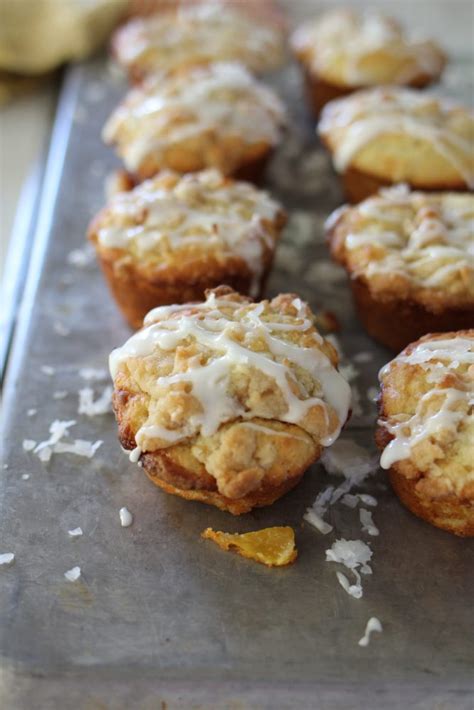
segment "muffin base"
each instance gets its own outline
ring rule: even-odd
[[[419,495],[416,489],[417,479],[408,479],[393,468],[388,472],[390,483],[400,500],[413,514],[434,526],[462,537],[474,537],[474,505],[454,498],[434,500]]]
[[[356,204],[376,193],[382,188],[389,187],[399,183],[400,181],[394,181],[383,179],[365,172],[359,170],[353,167],[350,167],[340,175],[347,200],[352,204]],[[411,189],[429,192],[452,191],[467,191],[468,189],[465,183],[451,184],[423,185],[419,184],[415,185],[408,183]]]
[[[217,275],[183,281],[166,282],[156,278],[147,278],[136,270],[132,264],[117,268],[115,260],[98,253],[99,262],[110,290],[122,314],[130,327],[136,330],[142,327],[144,317],[151,309],[159,306],[201,301],[205,299],[205,291],[224,284],[247,296],[252,286],[252,280],[249,274],[239,274],[229,271]],[[260,278],[257,294],[250,294],[259,300],[264,290],[271,264],[270,263]]]
[[[435,313],[427,310],[424,306],[413,301],[400,299],[378,300],[371,293],[369,288],[361,278],[351,279],[351,287],[358,316],[367,333],[375,340],[394,351],[399,352],[405,347],[427,333],[455,331],[468,329],[474,327],[474,309],[467,309],[446,308],[442,313]]]
[[[303,476],[306,468],[277,485],[264,484],[254,491],[241,498],[228,498],[217,491],[215,479],[207,473],[201,474],[198,481],[184,469],[179,466],[165,455],[149,454],[143,454],[141,458],[143,469],[148,477],[153,483],[172,495],[210,505],[238,516],[247,513],[254,508],[260,508],[270,505],[297,485]]]

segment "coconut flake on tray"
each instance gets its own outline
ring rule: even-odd
[[[79,369],[79,374],[81,378],[87,381],[99,381],[107,379],[109,376],[107,370],[104,368],[82,367],[84,368]]]
[[[64,391],[55,391],[53,394],[53,399],[56,400],[61,400],[67,397],[68,393],[69,392],[62,390]]]
[[[55,374],[56,370],[54,367],[48,365],[44,365],[40,367],[40,369],[42,373],[47,375],[48,376],[52,376]]]
[[[362,647],[366,647],[369,645],[370,635],[374,632],[378,632],[380,633],[384,630],[380,621],[377,617],[371,617],[368,621],[366,627],[363,637],[358,641],[358,645]]]
[[[75,249],[70,252],[67,256],[67,264],[80,268],[84,268],[94,263],[95,261],[95,252],[93,246],[90,244],[86,244],[83,248],[79,249]]]
[[[31,408],[27,410],[27,415],[28,417],[32,417],[36,415],[37,413],[37,409],[35,408]]]
[[[77,581],[81,576],[81,569],[79,566],[75,566],[69,570],[64,573],[64,576],[68,581],[73,582]]]
[[[15,554],[13,553],[3,553],[1,554],[0,555],[0,566],[8,566],[12,564],[14,562],[15,558]]]
[[[125,507],[122,507],[119,512],[120,522],[122,527],[128,527],[132,525],[133,521],[133,517],[129,510]]]
[[[42,462],[46,463],[50,460],[53,453],[71,453],[80,456],[91,458],[102,444],[101,440],[94,442],[78,439],[71,441],[62,441],[63,437],[69,433],[68,429],[77,424],[75,420],[66,421],[56,420],[52,422],[49,431],[51,436],[46,440],[39,443],[33,450],[38,456]]]
[[[372,513],[366,509],[362,508],[359,511],[360,520],[362,527],[363,532],[367,532],[370,536],[379,536],[379,529],[375,525],[373,520]]]
[[[34,440],[30,439],[24,439],[22,443],[22,446],[25,451],[30,451],[34,449],[38,443]]]
[[[88,387],[79,390],[79,402],[78,413],[91,417],[104,414],[111,412],[111,400],[113,388],[107,385],[99,396],[94,402],[94,392],[92,388]]]
[[[76,527],[76,528],[69,530],[68,529],[68,534],[71,538],[75,538],[79,537],[83,535],[83,531],[81,527]]]
[[[71,332],[70,328],[69,328],[59,321],[55,321],[53,324],[53,329],[55,333],[63,337],[67,337]]]
[[[358,568],[363,575],[371,574],[372,570],[369,564],[373,553],[369,546],[361,540],[346,540],[342,538],[335,541],[331,547],[326,550],[326,562],[335,562],[343,565],[353,573],[356,579],[356,584],[351,584],[346,576],[341,572],[336,572],[337,579],[347,593],[357,599],[363,597],[363,591],[361,581],[361,577]]]

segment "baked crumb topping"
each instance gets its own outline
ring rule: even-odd
[[[393,296],[414,299],[435,310],[453,306],[474,306],[474,196],[467,193],[432,193],[410,192],[404,185],[385,190],[353,207],[347,207],[331,216],[326,224],[331,235],[331,247],[334,257],[347,268],[353,278],[360,277],[367,282],[372,293],[386,297]]]
[[[136,67],[138,74],[148,74],[184,66],[208,63],[214,61],[238,61],[255,71],[260,72],[276,68],[284,59],[285,49],[283,32],[275,26],[255,19],[238,10],[235,6],[231,8],[215,3],[202,3],[196,6],[179,7],[175,12],[162,12],[151,17],[135,19],[119,30],[114,37],[114,47],[119,62],[126,67]]]
[[[437,170],[449,171],[462,180],[470,189],[474,188],[474,114],[466,108],[413,89],[392,87],[381,87],[356,92],[347,97],[330,102],[323,110],[318,132],[331,150],[335,169],[342,173],[352,164],[364,166],[370,162],[373,173],[377,174],[377,166],[372,164],[378,157],[384,164],[389,162],[385,155],[381,159],[380,148],[383,141],[387,142],[391,137],[410,136],[419,143],[419,153],[406,155],[398,142],[388,145],[391,171],[406,171],[406,164],[412,164],[419,157],[421,163],[426,162],[426,145],[429,149],[431,163],[435,158],[441,164],[435,166]],[[396,180],[404,180],[403,176],[389,176]],[[397,159],[397,146],[400,154]]]
[[[281,128],[286,120],[285,110],[280,100],[272,90],[256,80],[244,67],[236,63],[219,62],[202,67],[194,67],[186,71],[150,80],[130,91],[126,99],[113,113],[104,127],[103,136],[105,143],[115,143],[129,171],[137,171],[150,155],[163,157],[169,148],[191,140],[203,140],[205,149],[210,140],[212,145],[220,140],[234,138],[248,146],[264,142],[271,147],[279,141]],[[218,167],[219,157],[209,149],[209,164]],[[226,156],[229,161],[234,156]]]
[[[385,469],[395,465],[398,471],[410,479],[418,479],[417,490],[427,497],[440,498],[455,495],[462,499],[474,500],[474,467],[473,463],[474,419],[474,330],[455,333],[429,335],[411,345],[381,370],[380,377],[382,388],[382,409],[379,424],[392,438],[382,453],[381,466]]]
[[[226,469],[221,460],[227,449],[240,448],[242,457],[252,458],[258,440],[263,435],[300,439],[302,443],[330,445],[337,437],[349,413],[350,387],[336,369],[338,358],[335,350],[315,329],[310,308],[293,294],[283,294],[272,300],[255,303],[225,287],[208,292],[204,303],[160,307],[151,311],[145,319],[145,327],[110,355],[110,366],[116,392],[127,392],[127,417],[137,445],[145,452],[169,447],[181,442],[192,442],[195,456],[204,461],[209,472],[215,467]],[[216,443],[225,439],[229,447],[215,449]]]
[[[408,38],[400,25],[393,19],[374,12],[359,13],[346,9],[337,9],[326,13],[314,21],[305,23],[293,34],[291,42],[294,50],[315,74],[337,85],[358,87],[384,83],[405,84],[421,76],[437,76],[442,70],[445,60],[444,55],[438,46],[432,41],[413,41]]]
[[[211,254],[221,261],[231,256],[241,258],[255,278],[256,287],[264,267],[265,256],[274,250],[279,230],[284,220],[283,209],[265,192],[257,189],[248,183],[233,181],[214,169],[182,176],[169,171],[162,172],[154,179],[144,182],[131,191],[117,194],[94,222],[90,234],[102,248],[124,250],[137,261],[163,268],[168,264],[185,264]]]

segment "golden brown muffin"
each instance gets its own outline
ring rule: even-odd
[[[474,195],[467,193],[433,193],[411,192],[403,185],[384,190],[356,206],[339,209],[327,220],[327,233],[333,258],[343,266],[348,273],[359,317],[367,331],[373,338],[397,352],[426,333],[474,327]]]
[[[151,80],[130,92],[106,123],[103,133],[104,142],[115,146],[127,169],[139,181],[150,178],[162,169],[170,169],[182,173],[193,172],[213,166],[225,174],[254,181],[258,180],[273,149],[280,142],[281,130],[286,120],[284,106],[272,90],[257,81],[239,64],[217,63],[202,67],[197,67],[159,79]]]
[[[285,61],[285,35],[275,12],[271,11],[267,2],[265,13],[247,13],[245,7],[236,3],[202,2],[195,5],[176,7],[174,11],[162,12],[151,16],[134,19],[117,30],[112,41],[112,49],[117,62],[126,70],[133,81],[172,70],[219,61],[237,61],[259,74],[276,68]]]
[[[89,237],[96,247],[97,255],[111,290],[126,319],[133,328],[141,328],[145,314],[155,306],[203,300],[206,289],[225,283],[256,298],[261,293],[272,262],[277,240],[287,218],[280,205],[267,194],[248,183],[235,181],[212,169],[183,176],[167,171],[140,185],[130,192],[118,193],[93,221],[89,229]]]
[[[381,466],[388,470],[393,488],[404,504],[416,515],[436,526],[462,536],[474,536],[474,329],[426,336],[409,346],[381,371],[380,421],[376,436],[377,445],[382,449]]]
[[[446,62],[446,56],[434,41],[411,41],[397,21],[376,12],[359,13],[349,9],[336,9],[327,12],[315,20],[306,22],[295,31],[291,39],[292,48],[304,71],[308,98],[314,113],[318,115],[323,106],[330,101],[353,92],[358,89],[390,84],[405,85],[421,88],[439,78]]]
[[[113,399],[122,447],[133,451],[132,459],[139,460],[150,479],[169,493],[208,503],[237,515],[271,503],[296,485],[306,470],[338,436],[349,414],[350,387],[337,370],[338,356],[332,345],[320,336],[313,324],[314,317],[309,307],[293,294],[283,294],[270,301],[254,302],[224,286],[207,292],[205,302],[157,308],[147,315],[144,327],[110,355],[110,367],[114,385]]]
[[[466,108],[412,89],[392,87],[384,87],[354,93],[349,97],[330,102],[324,109],[318,128],[321,139],[332,155],[334,167],[341,176],[349,201],[358,202],[377,191],[380,187],[405,181],[413,188],[427,191],[470,190],[474,189],[474,114]]]

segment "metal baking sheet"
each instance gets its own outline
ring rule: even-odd
[[[397,708],[472,708],[474,649],[472,629],[473,543],[432,528],[405,511],[389,489],[381,471],[363,487],[380,501],[373,514],[381,536],[369,539],[361,533],[357,511],[334,505],[328,516],[336,531],[324,537],[301,520],[305,509],[330,481],[321,464],[313,466],[300,486],[271,507],[237,518],[212,508],[163,494],[120,451],[112,414],[89,418],[77,415],[78,390],[85,385],[78,372],[83,367],[105,368],[109,351],[130,336],[94,263],[75,268],[68,259],[71,250],[84,248],[84,235],[89,219],[103,203],[103,179],[115,163],[111,152],[100,143],[100,127],[125,87],[100,58],[71,70],[65,80],[50,154],[27,286],[19,316],[4,396],[4,462],[1,491],[0,552],[15,552],[15,564],[0,570],[0,705],[4,708],[68,708],[249,707]],[[371,362],[357,365],[356,385],[362,408],[343,435],[373,451],[375,409],[366,392],[376,384],[376,372],[391,356],[365,336],[355,318],[343,272],[331,264],[323,240],[323,220],[342,201],[336,178],[314,136],[314,127],[305,111],[296,67],[290,65],[275,81],[293,116],[285,143],[270,170],[267,186],[289,208],[290,218],[267,292],[295,291],[315,308],[333,310],[341,322],[340,343],[349,360],[354,353],[371,352]],[[292,567],[271,570],[223,551],[199,537],[206,526],[228,531],[246,531],[277,524],[293,525],[300,556]],[[359,601],[348,596],[336,581],[336,565],[325,563],[325,550],[339,537],[369,540],[373,550],[373,575],[364,579],[364,596]],[[22,448],[22,439],[46,440],[50,422],[75,419],[74,437],[105,442],[91,460],[62,453],[45,464]],[[371,615],[381,619],[385,631],[363,649],[357,644]],[[470,65],[455,65],[452,85],[461,90]],[[123,505],[134,513],[134,525],[121,528],[118,513]],[[80,564],[83,578],[73,585],[64,579],[64,571]],[[85,533],[80,539],[70,540],[67,531],[80,525]],[[72,329],[66,337],[55,332],[55,322]],[[62,399],[53,399],[58,390],[69,393]],[[39,412],[28,418],[30,407]]]

